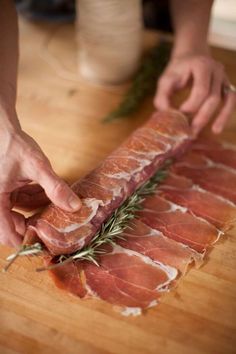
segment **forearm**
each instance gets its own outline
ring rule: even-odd
[[[175,39],[173,51],[173,55],[180,55],[187,52],[206,53],[208,52],[207,39],[208,30],[210,18],[211,8],[214,0],[171,0],[171,12],[173,25],[175,33]]]
[[[9,128],[12,126],[19,128],[19,123],[15,112],[16,96],[16,87],[18,60],[19,55],[18,46],[18,32],[17,15],[12,1],[6,0],[1,0],[0,23],[0,127],[5,130],[4,128]]]

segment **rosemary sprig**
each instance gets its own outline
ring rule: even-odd
[[[40,271],[53,269],[58,267],[69,262],[77,260],[86,260],[92,262],[98,266],[99,265],[96,259],[99,254],[106,253],[100,246],[108,244],[115,245],[115,239],[122,239],[121,232],[127,227],[128,223],[131,219],[135,218],[137,211],[141,210],[141,204],[146,196],[154,193],[155,189],[159,183],[165,179],[167,175],[167,167],[170,163],[170,159],[166,164],[165,168],[157,172],[154,176],[131,195],[113,214],[102,226],[90,243],[90,244],[78,251],[71,255],[63,255],[58,258],[55,263],[50,266],[39,268],[35,270]]]
[[[167,160],[163,169],[160,170],[144,184],[131,195],[112,215],[106,222],[102,224],[101,228],[94,237],[90,243],[90,244],[70,255],[61,255],[56,259],[56,263],[46,267],[37,268],[36,271],[40,272],[41,271],[53,269],[69,262],[77,260],[86,260],[92,262],[98,266],[99,265],[96,259],[99,254],[102,254],[106,251],[101,248],[101,246],[106,244],[115,245],[115,239],[122,239],[121,233],[127,226],[129,221],[135,217],[137,211],[141,210],[141,204],[147,195],[153,194],[158,184],[166,178],[168,170],[168,166],[171,164],[171,160]],[[37,255],[43,252],[43,245],[39,243],[36,243],[32,245],[24,245],[15,253],[7,257],[7,264],[3,270],[7,271],[12,264],[18,257],[22,256]]]
[[[43,249],[42,245],[40,243],[36,243],[32,245],[22,245],[16,253],[10,255],[5,259],[8,261],[7,265],[2,270],[6,272],[16,259],[21,256],[33,255],[41,253]]]
[[[131,86],[127,92],[123,100],[117,108],[106,116],[103,120],[105,122],[110,122],[114,120],[126,117],[136,112],[143,101],[148,95],[154,93],[156,86],[157,79],[159,78],[163,71],[167,63],[170,56],[171,44],[163,41],[158,44],[157,46],[150,50],[149,54],[147,54],[142,63],[139,70],[134,78]]]

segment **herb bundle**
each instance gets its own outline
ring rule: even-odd
[[[117,108],[106,116],[103,120],[105,122],[110,122],[114,120],[126,117],[132,114],[137,111],[144,99],[150,94],[154,93],[155,91],[157,80],[162,73],[169,59],[171,50],[171,44],[163,41],[155,47],[147,54],[142,63],[139,70],[134,78],[132,83],[123,100]]]

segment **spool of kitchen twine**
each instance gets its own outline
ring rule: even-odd
[[[79,51],[78,55],[79,59],[79,71],[81,76],[89,80],[103,84],[117,84],[127,80],[134,74],[139,64],[142,46],[142,13],[141,0],[77,0],[78,12],[78,29]]]

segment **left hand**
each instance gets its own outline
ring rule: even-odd
[[[182,104],[179,109],[185,113],[191,113],[194,117],[192,123],[193,132],[197,135],[213,116],[217,112],[217,114],[212,126],[213,132],[217,134],[221,132],[234,110],[236,105],[236,93],[229,91],[225,94],[223,92],[224,87],[229,85],[229,80],[222,64],[216,61],[208,54],[201,55],[194,53],[187,53],[177,56],[173,56],[158,83],[158,89],[154,100],[154,104],[157,109],[164,110],[171,108],[171,98],[173,93],[184,88],[191,80],[192,84],[191,91],[188,98]],[[223,101],[222,107],[218,113],[217,111]]]

